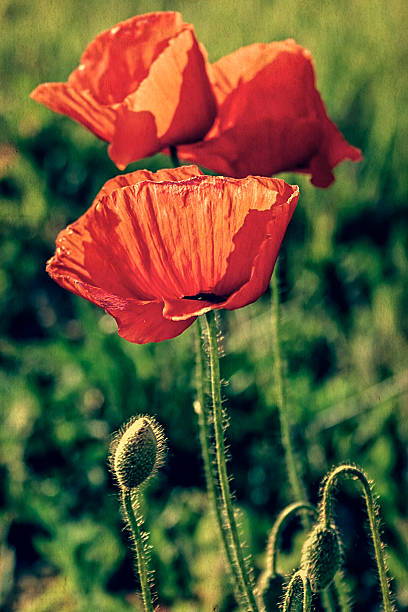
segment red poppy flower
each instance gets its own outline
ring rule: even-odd
[[[178,153],[181,158],[191,160],[218,173],[238,177],[254,174],[269,176],[282,171],[310,172],[314,186],[326,187],[335,179],[331,169],[344,159],[361,160],[361,151],[348,144],[334,124],[328,117],[321,97],[315,86],[315,76],[310,52],[298,45],[292,40],[268,44],[254,44],[243,48],[221,59],[213,65],[210,75],[218,104],[218,115],[212,128],[201,143],[179,147]]]
[[[86,48],[79,66],[70,76],[67,83],[44,83],[31,92],[31,97],[53,110],[69,116],[86,127],[99,137],[111,143],[108,152],[113,161],[122,169],[130,162],[156,153],[167,146],[193,142],[202,138],[211,126],[215,116],[215,102],[206,71],[206,61],[196,39],[192,25],[183,22],[180,14],[176,12],[158,12],[138,16],[121,23],[97,36]]]
[[[195,165],[155,172],[139,171],[117,177],[107,182],[88,211],[58,235],[56,253],[47,264],[47,271],[60,285],[102,307],[117,320],[120,335],[129,341],[141,343],[164,340],[178,335],[194,322],[197,316],[213,309],[236,309],[255,301],[267,288],[284,234],[298,199],[298,187],[286,184],[283,180],[257,177],[240,179],[204,176]]]

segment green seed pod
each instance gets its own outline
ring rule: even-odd
[[[125,489],[133,489],[138,487],[152,475],[162,463],[165,452],[165,441],[162,429],[151,416],[138,416],[131,419],[115,436],[111,445],[111,466],[120,488]]]
[[[305,570],[310,582],[312,591],[316,593],[326,588],[333,580],[336,573],[341,565],[341,550],[340,541],[335,526],[325,527],[324,523],[317,523],[311,531],[302,548],[301,563],[301,567]]]

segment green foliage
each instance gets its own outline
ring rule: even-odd
[[[120,561],[123,554],[117,538],[113,532],[105,526],[85,519],[84,520],[55,526],[52,535],[52,539],[37,538],[36,546],[40,553],[47,557],[52,564],[62,572],[72,586],[73,592],[88,598],[91,602],[95,591],[106,588],[106,583],[110,575]]]
[[[285,239],[281,260],[282,338],[295,438],[312,501],[316,501],[318,483],[333,463],[358,462],[375,480],[382,504],[383,532],[398,610],[408,609],[407,453],[408,443],[407,393],[408,319],[407,112],[408,83],[403,68],[408,46],[402,25],[406,6],[405,0],[323,3],[316,0],[237,1],[132,0],[51,3],[47,0],[1,2],[0,72],[2,76],[0,134],[0,520],[2,541],[0,569],[0,608],[22,612],[99,610],[119,612],[140,604],[127,533],[123,533],[117,495],[106,465],[110,434],[135,412],[156,415],[169,436],[169,464],[149,488],[144,515],[151,534],[159,600],[164,610],[206,612],[218,603],[222,612],[233,610],[232,595],[205,500],[195,415],[192,408],[192,334],[189,330],[173,341],[137,347],[118,338],[112,320],[100,310],[59,288],[44,273],[45,261],[52,255],[57,232],[84,212],[103,183],[118,172],[106,155],[106,145],[67,118],[59,117],[27,98],[39,82],[65,80],[94,34],[138,12],[163,9],[178,10],[191,22],[214,60],[244,44],[293,37],[313,52],[318,82],[329,113],[351,143],[362,148],[365,160],[357,166],[346,162],[336,169],[336,183],[328,190],[313,189],[307,178],[289,174],[285,178],[301,185],[301,198]],[[222,315],[225,357],[221,364],[230,416],[231,470],[239,503],[245,507],[257,573],[264,568],[265,540],[274,518],[287,503],[288,487],[280,449],[269,330],[270,304],[267,295],[250,307]],[[336,522],[344,540],[345,575],[353,593],[355,609],[375,610],[379,604],[374,562],[356,526],[365,517],[358,491],[346,486],[338,498]],[[155,169],[169,164],[163,155],[131,166]],[[282,539],[283,555],[298,565],[301,542],[290,552]]]

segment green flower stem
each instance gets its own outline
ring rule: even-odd
[[[209,417],[205,397],[204,387],[205,375],[205,366],[202,348],[201,347],[201,335],[200,322],[198,319],[195,326],[196,334],[195,342],[196,356],[196,384],[197,398],[195,404],[195,410],[198,415],[199,431],[199,437],[201,446],[207,490],[210,502],[215,514],[221,537],[227,561],[229,567],[238,593],[242,596],[242,592],[239,574],[234,563],[234,557],[228,537],[228,533],[224,524],[222,510],[219,503],[216,478],[214,473],[211,452],[211,434],[209,424]]]
[[[324,487],[322,501],[322,519],[327,527],[331,521],[331,506],[333,491],[340,476],[350,476],[359,480],[363,488],[369,521],[370,528],[374,549],[380,584],[384,608],[385,612],[391,612],[395,609],[392,604],[387,575],[387,571],[383,549],[380,537],[378,523],[376,515],[376,507],[370,484],[366,476],[363,471],[352,465],[345,464],[339,466],[332,471],[325,482]]]
[[[123,506],[128,523],[134,539],[140,581],[144,608],[145,612],[154,612],[152,597],[149,585],[148,576],[148,565],[144,541],[141,530],[142,521],[141,517],[135,515],[132,498],[132,490],[125,488],[122,492],[122,500]],[[139,501],[136,494],[136,499],[135,504],[138,508]]]
[[[309,581],[306,574],[303,570],[298,570],[292,577],[286,590],[283,607],[283,612],[289,612],[297,610],[304,612],[311,612],[312,595]],[[300,604],[300,593],[302,598],[302,604]]]
[[[341,573],[337,573],[334,579],[334,584],[329,586],[329,590],[333,593],[333,597],[338,603],[338,609],[342,612],[349,612],[350,608],[350,600],[348,588],[345,584]]]
[[[274,360],[274,373],[280,424],[282,445],[284,450],[286,467],[293,496],[296,501],[301,501],[307,499],[304,486],[301,479],[300,470],[298,466],[293,448],[290,427],[284,380],[281,352],[281,347],[279,330],[280,316],[280,307],[278,277],[278,266],[276,263],[274,272],[271,280],[272,302],[272,336]]]
[[[335,612],[339,612],[348,611],[349,607],[342,597],[342,593],[336,584],[332,582],[325,590],[322,594],[322,600],[324,604],[327,608]]]
[[[214,312],[211,311],[203,316],[204,324],[208,339],[208,348],[210,369],[211,391],[213,407],[213,416],[216,446],[216,459],[223,506],[224,523],[228,532],[237,572],[240,578],[240,582],[246,604],[252,612],[260,612],[253,590],[253,586],[246,565],[240,541],[232,502],[226,463],[224,432],[224,425],[221,396],[220,370],[219,363],[216,320]]]
[[[198,320],[195,327],[196,331],[195,351],[196,353],[196,385],[197,397],[195,405],[195,410],[198,415],[199,431],[199,436],[202,454],[207,490],[210,502],[214,510],[222,541],[228,565],[230,569],[238,596],[242,598],[243,594],[239,572],[234,561],[234,553],[232,549],[228,535],[228,531],[223,520],[223,511],[220,505],[217,490],[217,483],[213,468],[211,454],[211,434],[209,424],[209,417],[205,400],[204,384],[205,376],[205,368],[201,343],[200,321]],[[180,167],[180,161],[177,154],[177,146],[170,146],[170,155],[173,166]]]
[[[276,575],[276,570],[277,556],[280,536],[282,531],[287,524],[293,517],[301,512],[306,512],[313,516],[313,518],[317,518],[318,513],[314,506],[307,502],[295,502],[285,508],[278,516],[271,530],[268,540],[267,550],[266,571],[272,575]]]

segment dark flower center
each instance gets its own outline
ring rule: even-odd
[[[199,293],[193,296],[183,296],[182,300],[183,299],[195,300],[200,301],[208,301],[208,302],[216,304],[216,303],[220,303],[226,300],[226,296],[219,296],[213,293]]]

